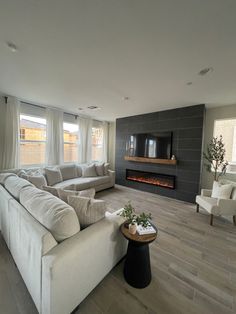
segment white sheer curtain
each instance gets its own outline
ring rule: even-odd
[[[4,127],[3,134],[4,132],[3,138],[2,136],[3,142],[3,148],[2,163],[1,168],[4,169],[19,168],[19,154],[20,132],[20,122],[19,124],[20,116],[20,102],[14,97],[7,97],[7,104],[3,105],[3,111],[1,111],[1,120],[3,121]]]
[[[79,131],[79,141],[78,150],[79,162],[82,163],[86,163],[91,161],[92,153],[92,120],[88,118],[79,117],[78,119]]]
[[[64,149],[63,128],[63,111],[49,108],[46,109],[47,129],[47,133],[46,154],[46,164],[49,165],[59,165],[64,163]]]
[[[108,127],[108,122],[104,122],[106,121],[102,122],[103,136],[103,160],[101,161],[107,162],[108,160],[108,131],[109,125]]]

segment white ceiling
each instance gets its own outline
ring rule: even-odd
[[[31,102],[59,107],[72,112],[92,115],[99,119],[112,120],[119,117],[202,103],[213,105],[236,104],[236,0],[56,0],[0,0],[0,91]],[[203,77],[198,76],[198,72],[205,67],[213,67],[215,71]],[[7,40],[14,43],[19,47],[18,52],[12,53],[6,45]],[[78,111],[78,107],[85,107],[95,105],[103,109],[92,112],[88,110]],[[190,81],[194,83],[190,87],[185,84]],[[130,97],[128,101],[123,100],[124,95]]]

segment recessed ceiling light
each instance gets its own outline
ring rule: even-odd
[[[205,68],[200,71],[199,71],[198,75],[203,76],[209,73],[213,72],[214,69],[211,67],[207,67]]]
[[[193,84],[193,82],[187,82],[187,83],[185,84],[189,86]]]
[[[125,101],[128,101],[130,98],[128,96],[124,96],[122,99]]]
[[[13,52],[17,52],[18,51],[18,47],[13,43],[11,42],[7,42],[6,44],[9,49]]]
[[[91,106],[86,107],[91,110],[100,110],[101,108],[102,107],[94,106],[93,105]]]
[[[79,107],[78,110],[80,110],[80,111],[84,109],[81,107]]]

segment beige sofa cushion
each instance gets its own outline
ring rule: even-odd
[[[49,186],[52,186],[58,183],[63,181],[62,175],[61,174],[60,169],[53,168],[55,169],[49,168],[45,168],[45,173],[47,180]]]
[[[57,188],[49,186],[43,186],[42,189],[47,192],[48,192],[57,197],[59,197],[58,190]]]
[[[96,177],[97,175],[95,164],[91,164],[93,165],[85,166],[87,165],[83,166],[82,171],[82,176],[85,177]]]
[[[68,196],[68,204],[72,206],[75,210],[80,222],[82,228],[84,228],[100,220],[105,217],[106,209],[106,203],[102,200],[97,200],[79,196]]]
[[[33,186],[29,181],[18,177],[19,176],[9,176],[5,181],[4,185],[7,191],[17,200],[19,200],[21,190],[25,187],[29,186]]]
[[[13,173],[0,173],[0,184],[4,185],[5,181],[8,177],[13,176],[14,177],[15,176],[16,178],[17,175]]]
[[[89,189],[88,189],[80,191],[69,190],[57,189],[58,193],[60,199],[67,203],[68,203],[68,196],[79,196],[91,198],[94,198],[95,194],[95,189],[93,188]]]
[[[47,185],[47,182],[45,176],[41,174],[42,175],[29,175],[27,178],[28,181],[30,182],[36,187],[40,189],[42,189],[43,186]]]
[[[56,240],[56,241],[60,242],[72,236],[80,231],[80,225],[76,214],[73,208],[51,194],[33,187],[27,187],[22,189],[20,195],[20,201],[23,206],[29,211],[31,215],[50,231]]]
[[[60,169],[63,180],[63,181],[75,178],[78,176],[77,172],[77,168],[75,164],[69,165],[63,165],[58,168]]]
[[[101,164],[96,164],[95,166],[97,175],[100,176],[104,176],[104,164],[106,163],[99,163]]]

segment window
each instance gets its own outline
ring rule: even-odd
[[[63,124],[64,136],[64,161],[65,163],[70,162],[77,162],[78,160],[78,133],[79,129],[77,124],[67,123],[64,122]]]
[[[46,119],[25,115],[20,115],[20,165],[25,166],[40,165],[45,164],[45,157],[46,135]]]
[[[225,159],[230,163],[235,163],[236,165],[236,118],[234,119],[233,119],[216,120],[214,126],[214,137],[222,135],[224,144],[225,144],[226,155]]]
[[[103,129],[101,128],[93,127],[92,130],[92,161],[99,161],[103,160]]]

